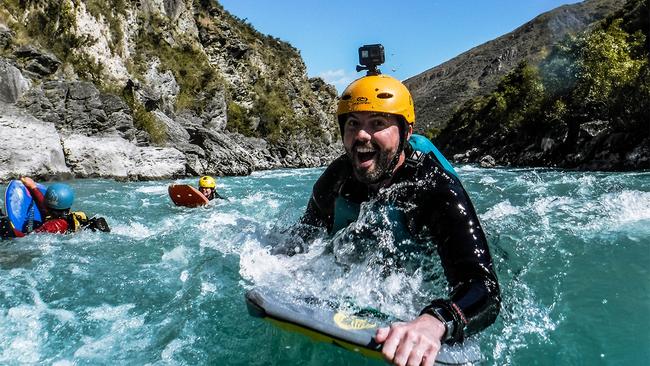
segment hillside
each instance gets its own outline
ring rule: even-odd
[[[586,170],[650,170],[650,8],[648,0],[628,0],[623,7],[602,21],[595,23],[586,30],[559,43],[536,65],[522,60],[514,70],[503,77],[492,91],[469,100],[457,109],[444,129],[437,134],[435,143],[458,162],[480,162],[484,165],[531,166],[556,167]]]
[[[59,176],[147,179],[206,174],[247,174],[254,170],[287,167],[319,166],[325,164],[341,152],[334,115],[336,90],[318,78],[309,79],[298,50],[277,38],[259,33],[249,24],[228,13],[214,0],[183,0],[167,1],[143,0],[30,1],[0,0],[0,144],[0,180],[28,174],[47,179]]]
[[[546,56],[554,44],[565,38],[569,34],[575,34],[584,30],[591,24],[610,15],[622,7],[624,0],[588,0],[581,3],[563,6],[542,14],[511,32],[474,48],[444,63],[406,80],[405,83],[413,94],[418,122],[416,126],[419,131],[438,131],[446,125],[455,109],[471,98],[492,91],[503,76],[514,69],[523,59],[535,65]]]

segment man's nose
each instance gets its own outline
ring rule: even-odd
[[[358,129],[355,134],[355,140],[357,141],[361,141],[365,142],[370,141],[372,136],[371,131],[365,126]]]

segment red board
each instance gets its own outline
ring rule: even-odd
[[[192,207],[196,207],[206,205],[209,201],[202,193],[195,188],[191,186],[187,185],[170,185],[168,190],[170,197],[174,203],[178,206]]]

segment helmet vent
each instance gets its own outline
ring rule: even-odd
[[[353,97],[352,96],[351,94],[347,94],[343,95],[341,99],[344,100],[349,100]]]
[[[384,93],[379,93],[377,96],[377,98],[384,99],[389,99],[393,97],[393,94],[386,92],[382,92]]]

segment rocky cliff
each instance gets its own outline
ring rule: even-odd
[[[420,131],[430,131],[435,133],[445,127],[453,114],[454,110],[473,97],[491,92],[505,75],[513,70],[523,59],[534,65],[543,59],[553,45],[568,35],[583,31],[588,25],[609,15],[623,6],[624,0],[588,0],[580,3],[562,6],[546,13],[542,14],[511,32],[472,49],[444,63],[406,80],[405,83],[413,94],[418,122],[416,128]]]
[[[250,25],[228,13],[214,0],[122,0],[108,1],[92,0],[34,1],[0,0],[0,181],[31,174],[37,178],[68,177],[109,177],[127,179],[151,179],[204,174],[228,175],[249,173],[253,170],[324,165],[341,152],[334,115],[336,90],[318,78],[309,79],[298,51],[286,42],[259,33]]]

